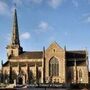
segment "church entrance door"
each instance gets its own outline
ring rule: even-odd
[[[19,77],[18,80],[18,84],[22,85],[23,84],[23,80],[22,77]]]

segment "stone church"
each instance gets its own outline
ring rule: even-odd
[[[46,50],[44,46],[42,50],[43,51],[23,51],[23,49],[20,44],[19,33],[18,25],[17,12],[15,8],[14,13],[14,17],[12,34],[11,43],[6,47],[7,51],[7,58],[8,60],[6,62],[2,64],[2,82],[5,83],[10,83],[23,84],[30,83],[28,84],[39,83],[88,83],[89,81],[88,74],[89,70],[88,65],[88,58],[87,51],[85,50],[74,50],[70,51],[65,48],[60,47],[56,42],[53,42]]]

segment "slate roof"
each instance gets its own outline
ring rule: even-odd
[[[28,52],[25,51],[18,56],[10,56],[9,59],[39,59],[43,58],[43,52],[42,51],[38,51]]]
[[[9,64],[9,61],[7,61],[2,65],[5,66]]]
[[[66,57],[67,59],[71,59],[76,58],[77,59],[82,58],[86,58],[86,51],[82,50],[83,51],[66,51]]]
[[[20,62],[19,63],[21,66],[26,65],[26,63],[28,63],[29,66],[35,66],[35,64],[39,66],[43,65],[42,64],[42,62]],[[6,61],[3,65],[3,66],[7,66],[11,64],[11,66],[17,66],[18,65],[18,62],[12,62]]]
[[[77,62],[78,60],[77,64],[80,65],[78,64],[83,64],[83,66],[86,60],[86,51],[84,50],[80,50],[82,51],[79,50],[77,51],[66,51],[66,56],[67,66],[74,65],[74,62],[72,62],[76,59]],[[43,51],[38,51],[28,52],[24,51],[24,52],[20,54],[20,55],[16,57],[14,56],[10,56],[9,59],[18,59],[16,60],[20,59],[22,60],[23,59],[42,59],[43,57]],[[7,65],[8,64],[8,60],[7,62],[3,65]],[[31,64],[34,62],[30,63]]]
[[[74,63],[76,59],[76,61],[77,66],[80,65],[78,66],[82,65],[86,65],[86,51],[82,50],[81,51],[79,50],[77,51],[66,51],[66,58],[67,64],[66,62],[67,66],[74,66]]]

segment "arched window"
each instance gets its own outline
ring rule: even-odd
[[[73,83],[74,77],[74,73],[72,68],[69,68],[67,72],[67,80],[69,83]]]
[[[82,72],[80,68],[79,73],[79,78],[82,78]]]
[[[37,70],[37,83],[41,83],[41,71],[39,70]]]
[[[81,84],[82,80],[82,70],[80,68],[79,73],[79,81]]]
[[[72,74],[71,70],[69,70],[67,76],[68,76],[68,80],[71,80],[72,78]]]
[[[15,71],[13,70],[11,74],[11,83],[14,83],[14,81],[17,77],[17,75]]]
[[[52,76],[59,76],[59,63],[57,59],[58,58],[53,57],[53,59],[52,57],[49,63],[49,75]]]
[[[33,73],[31,69],[28,73],[29,73],[29,83],[31,83],[29,84],[34,83],[35,80],[33,79],[35,79]]]
[[[7,71],[6,69],[3,75],[4,79],[4,82],[7,83],[9,82],[9,76]]]

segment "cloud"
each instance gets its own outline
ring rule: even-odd
[[[77,0],[72,0],[72,4],[77,8],[79,5]]]
[[[86,13],[82,15],[82,19],[84,23],[90,23],[90,13]]]
[[[29,32],[24,32],[26,33],[22,33],[20,36],[21,39],[25,40],[30,38],[31,36]]]
[[[31,36],[29,32],[24,32],[26,33],[22,33],[20,36],[20,39],[23,40],[31,39],[30,38]],[[7,39],[6,37],[4,38],[8,41],[7,42],[11,43],[11,34],[9,34],[11,33],[7,34]]]
[[[45,32],[52,29],[54,28],[48,24],[50,23],[43,21],[41,21],[38,25],[36,30],[40,32]]]
[[[27,3],[32,4],[42,4],[43,2],[47,4],[51,7],[55,9],[56,8],[60,6],[64,0],[26,0]],[[24,3],[24,0],[23,1]]]
[[[55,9],[61,5],[62,5],[63,0],[48,0],[48,5]]]
[[[89,22],[90,22],[90,16],[88,16],[86,21]]]
[[[9,13],[9,8],[7,4],[5,2],[1,1],[0,2],[0,14],[3,15],[8,15]]]
[[[90,23],[90,16],[87,16],[84,21],[88,23]]]
[[[42,21],[38,26],[39,29],[46,30],[49,28],[49,24],[46,22]]]
[[[42,3],[43,0],[27,0],[32,3],[38,4]]]

